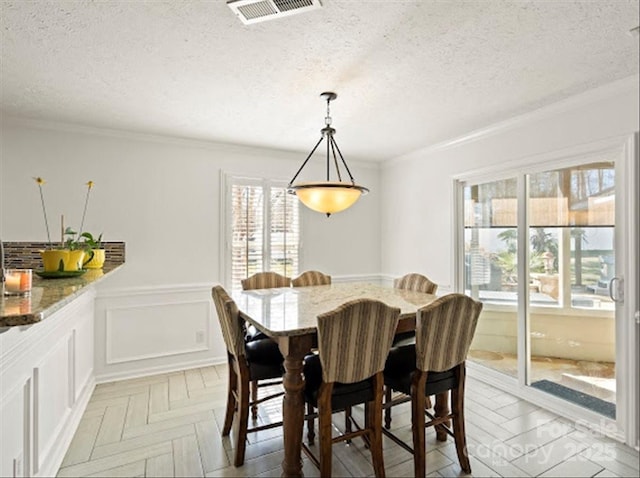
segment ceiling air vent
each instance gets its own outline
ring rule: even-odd
[[[251,24],[271,20],[282,17],[302,13],[311,10],[318,9],[322,7],[320,0],[228,0],[227,4],[230,8],[240,19],[245,24]]]

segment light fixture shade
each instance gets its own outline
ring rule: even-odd
[[[367,188],[350,183],[342,182],[325,182],[318,182],[300,183],[289,188],[289,192],[295,193],[301,202],[306,206],[311,209],[328,215],[342,211],[350,207],[359,199],[361,195],[368,192]]]

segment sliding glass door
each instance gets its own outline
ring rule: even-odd
[[[458,182],[458,224],[461,232],[457,271],[459,288],[484,304],[470,353],[470,361],[490,369],[492,374],[523,390],[532,390],[553,396],[556,403],[570,403],[586,414],[616,420],[620,396],[616,380],[618,351],[616,337],[620,337],[616,308],[620,308],[620,281],[616,269],[624,255],[617,245],[616,210],[621,204],[617,197],[616,154],[604,153],[565,161],[546,168],[538,164],[499,179],[467,179]]]

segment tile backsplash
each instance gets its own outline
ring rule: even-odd
[[[39,251],[47,248],[48,242],[4,242],[5,264],[5,268],[18,268],[41,269],[43,265]],[[125,242],[103,242],[102,244],[105,251],[105,265],[117,265],[125,262]]]

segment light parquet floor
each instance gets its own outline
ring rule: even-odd
[[[57,476],[161,477],[182,476],[237,477],[280,476],[283,448],[281,427],[248,435],[245,465],[236,469],[231,463],[233,456],[233,439],[220,435],[226,398],[226,364],[97,385]],[[466,426],[473,476],[509,477],[528,476],[598,477],[639,476],[639,455],[635,450],[605,437],[597,436],[551,413],[469,377],[466,394]],[[369,453],[358,439],[349,445],[339,444],[333,446],[333,476],[371,476],[373,472]],[[437,442],[430,428],[427,437],[427,474],[434,477],[465,476],[459,468],[453,441]],[[413,476],[412,456],[385,437],[384,448],[387,477]],[[393,431],[411,441],[410,410],[407,404],[393,409]],[[281,398],[260,405],[259,422],[280,421]],[[319,471],[304,457],[304,475],[312,477],[319,476]],[[343,421],[343,414],[335,414],[335,428],[341,428]]]

